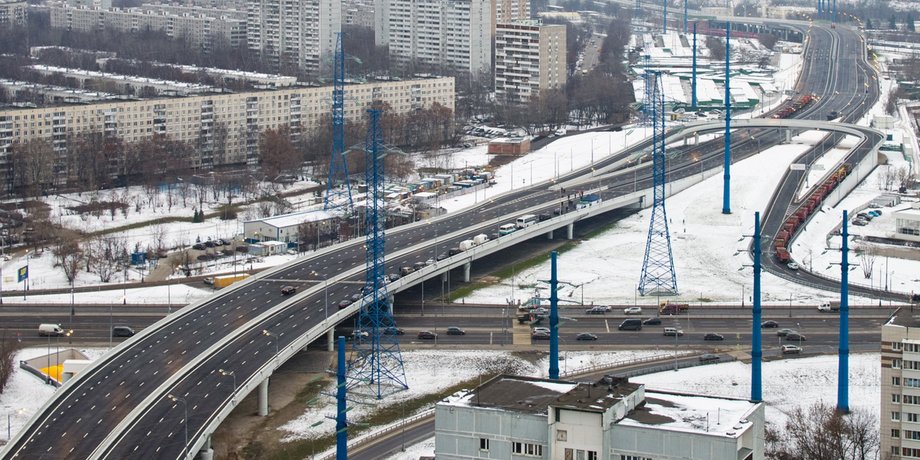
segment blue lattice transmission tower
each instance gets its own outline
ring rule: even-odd
[[[327,189],[324,201],[324,211],[332,208],[343,207],[347,215],[351,212],[353,205],[347,164],[344,135],[345,131],[344,102],[345,56],[344,57],[343,33],[338,32],[334,58],[332,116],[332,127],[333,131],[331,156],[328,171]]]
[[[676,295],[678,291],[676,273],[674,268],[665,202],[666,168],[665,143],[665,115],[664,96],[659,72],[655,72],[651,77],[652,81],[651,114],[653,129],[653,203],[646,248],[638,290],[642,294]]]
[[[642,111],[642,125],[652,125],[652,98],[653,94],[652,85],[654,81],[650,68],[650,55],[644,55],[643,60],[644,60],[643,64],[644,68],[643,72],[644,88]]]
[[[361,393],[359,386],[369,386],[377,400],[389,394],[408,388],[397,334],[386,334],[388,328],[396,328],[396,323],[391,311],[385,280],[385,256],[384,157],[386,153],[382,142],[380,125],[380,110],[370,109],[365,150],[366,156],[365,176],[367,187],[367,193],[365,217],[366,241],[366,276],[361,307],[355,328],[367,334],[357,334],[353,347],[352,360],[349,364],[349,386]]]

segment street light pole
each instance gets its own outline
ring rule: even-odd
[[[186,457],[186,452],[188,448],[188,408],[186,400],[182,398],[177,397],[171,394],[167,394],[167,398],[174,402],[180,402],[183,404],[184,412],[184,421],[183,419],[184,431],[185,443],[182,450],[182,457]]]
[[[281,353],[279,351],[278,336],[275,334],[271,332],[266,329],[263,329],[262,334],[269,337],[273,339],[275,345],[276,351],[276,358],[279,353]]]
[[[235,372],[233,371],[227,371],[223,369],[219,369],[218,371],[221,375],[226,376],[230,376],[232,377],[233,385],[233,394],[231,400],[231,401],[235,402],[235,395],[237,387],[236,380]]]

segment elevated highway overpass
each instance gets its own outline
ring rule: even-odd
[[[269,376],[284,361],[355,312],[358,306],[331,311],[329,307],[359,291],[363,281],[363,241],[349,241],[259,274],[161,320],[98,360],[92,367],[63,386],[4,449],[2,458],[187,458],[207,447],[209,436],[243,396],[257,389],[267,393]],[[569,227],[579,220],[621,207],[642,206],[652,182],[647,167],[632,174],[596,173],[613,164],[636,157],[635,151],[649,148],[647,141],[596,163],[593,169],[585,168],[560,177],[558,183],[546,182],[498,196],[467,210],[391,230],[388,234],[388,262],[393,268],[433,258],[451,246],[478,233],[488,233],[525,212],[553,214],[553,210],[565,208],[566,199],[560,192],[561,184],[578,180],[580,188],[601,194],[603,203],[561,215],[431,266],[390,285],[395,292],[426,277],[436,275],[533,236]],[[702,165],[683,155],[671,161],[671,181],[692,180]],[[827,83],[827,74],[820,80],[802,87],[827,96],[814,109],[835,110],[841,98]],[[842,53],[839,47],[818,43],[810,48],[810,61],[827,63],[827,67],[811,65],[813,72],[836,73],[830,59],[820,59],[825,50]],[[750,139],[738,140],[737,159],[756,152]],[[703,161],[715,168],[721,164],[721,150],[706,151]],[[839,31],[816,29],[815,40],[835,41]],[[298,285],[300,293],[286,298],[279,293],[282,285]],[[781,132],[772,139],[765,135],[761,145],[783,141]],[[232,379],[218,370],[232,369]],[[855,81],[861,78],[842,70]],[[770,130],[785,126],[769,125]],[[868,139],[872,132],[862,131]]]

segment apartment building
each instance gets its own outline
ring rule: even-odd
[[[112,0],[67,0],[66,5],[73,7],[95,8],[106,9],[112,8]]]
[[[223,164],[241,164],[256,165],[259,161],[259,136],[268,128],[290,127],[293,132],[315,129],[331,109],[332,86],[288,88],[280,90],[127,101],[108,101],[82,105],[36,108],[20,108],[0,110],[0,190],[11,191],[11,155],[14,145],[34,139],[43,139],[51,143],[59,158],[66,158],[69,137],[75,134],[97,132],[130,143],[149,138],[157,134],[195,145],[197,156],[189,160],[193,166],[206,168]],[[345,86],[345,117],[352,122],[362,119],[373,101],[387,102],[393,113],[403,114],[438,103],[453,110],[455,106],[454,78],[445,77],[425,79],[377,82]],[[56,179],[63,183],[65,177]]]
[[[527,102],[531,97],[538,95],[541,91],[564,86],[567,80],[566,59],[566,25],[542,25],[539,20],[524,20],[505,24],[498,24],[496,28],[495,53],[495,92],[498,99],[515,103]]]
[[[492,43],[492,0],[379,0],[375,5],[375,19],[376,39],[378,46],[388,45],[391,58],[404,65],[415,64],[440,66],[475,75],[492,71],[491,47]]]
[[[531,18],[530,0],[491,0],[492,4],[492,24],[493,36],[495,33],[497,24],[502,23],[510,23],[521,20],[526,20]]]
[[[596,383],[582,383],[501,375],[468,392],[450,397],[438,403],[435,409],[435,455],[439,460],[488,459],[642,460],[764,460],[764,404],[742,400],[654,391],[622,378],[606,376]]]
[[[898,310],[882,328],[881,347],[880,458],[890,460],[913,459],[920,458],[920,309],[914,310],[908,306]]]
[[[27,2],[15,0],[0,0],[0,26],[9,25],[21,25],[25,24],[27,15]]]
[[[341,30],[342,16],[342,0],[250,0],[248,7],[248,22],[247,35],[249,48],[260,53],[274,63],[277,69],[287,66],[294,66],[312,73],[319,73],[331,68],[336,44],[336,33]]]
[[[105,30],[114,30],[124,32],[135,32],[147,30],[165,32],[169,37],[187,39],[192,46],[208,49],[220,41],[234,47],[246,41],[246,20],[223,16],[211,16],[206,14],[172,13],[163,9],[131,8],[114,8],[106,9],[94,7],[74,7],[57,5],[50,8],[51,27],[86,32],[95,32]]]

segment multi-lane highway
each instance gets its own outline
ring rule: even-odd
[[[277,356],[293,354],[291,344],[311,332],[316,337],[340,300],[357,293],[363,280],[364,251],[362,241],[353,241],[312,255],[266,273],[184,309],[119,346],[90,369],[63,386],[4,451],[5,458],[179,458],[191,455],[188,446],[203,442],[207,429],[221,412],[239,400],[233,394],[261,379],[279,364]],[[522,211],[552,213],[564,200],[554,183],[543,183],[489,199],[475,208],[390,231],[387,240],[390,267],[399,267],[432,258],[477,233],[490,233]],[[814,111],[836,110],[844,104],[836,87],[848,88],[867,81],[857,69],[842,65],[844,52],[856,50],[856,35],[842,29],[812,28],[808,50],[809,77],[801,90],[823,95]],[[650,173],[643,171],[635,175],[602,177],[582,183],[583,189],[598,190],[606,201],[634,190],[650,187]],[[671,180],[698,173],[701,163],[680,155],[671,160]],[[735,158],[755,153],[751,139],[739,140]],[[632,155],[625,152],[594,163],[593,168],[602,168]],[[720,151],[705,152],[701,161],[714,167],[720,163]],[[279,288],[291,284],[300,287],[300,295],[283,297]],[[563,183],[592,172],[587,168],[558,178]],[[217,369],[233,369],[233,381]],[[822,60],[822,52],[833,53],[836,59]],[[760,146],[769,145],[769,139],[760,139]],[[823,72],[825,76],[810,78],[810,74]],[[833,78],[835,87],[824,84]],[[658,334],[648,334],[653,341]]]

